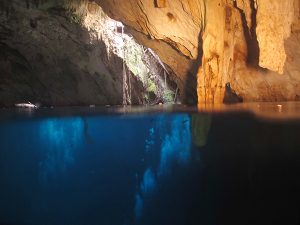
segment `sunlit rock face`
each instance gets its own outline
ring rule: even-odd
[[[222,102],[228,91],[225,86],[230,84],[230,91],[239,96],[246,101],[273,101],[298,100],[300,92],[299,85],[300,72],[299,67],[297,68],[299,52],[298,42],[300,41],[298,32],[292,30],[293,24],[297,24],[298,14],[296,4],[299,1],[274,1],[270,2],[262,1],[235,1],[237,2],[216,0],[206,4],[207,9],[206,26],[203,37],[203,51],[204,53],[202,62],[203,66],[199,69],[198,78],[198,92],[199,102]]]
[[[202,10],[204,10],[203,3],[200,1],[183,1],[179,0],[171,1],[141,1],[131,0],[127,1],[117,0],[113,1],[105,0],[103,1],[98,1],[100,5],[116,18],[126,22],[126,24],[143,33],[149,35],[149,38],[163,40],[179,50],[187,57],[196,59],[198,55],[198,36],[202,26],[201,24],[203,20],[202,15]]]
[[[97,3],[101,5],[105,12],[114,19],[122,21],[133,35],[144,45],[152,48],[177,76],[171,78],[177,83],[180,90],[180,94],[185,102],[194,104],[197,100],[196,91],[196,77],[197,69],[201,60],[201,52],[199,53],[201,42],[199,35],[204,26],[204,18],[205,12],[204,2],[191,0],[187,1],[177,0],[147,0],[130,0],[126,1],[120,0],[98,0]]]
[[[198,102],[202,103],[249,101],[276,101],[299,100],[300,92],[300,76],[299,61],[300,49],[299,44],[300,40],[299,33],[300,29],[299,14],[299,0],[280,1],[248,0],[180,0],[151,1],[135,0],[124,1],[120,0],[98,0],[98,2],[109,15],[124,22],[142,43],[155,49],[164,62],[178,75],[177,80],[183,94],[193,92],[194,74],[197,74],[197,86]],[[198,72],[193,71],[197,66]]]
[[[259,65],[264,68],[267,68],[278,73],[283,74],[284,72],[284,68],[287,57],[287,52],[289,49],[285,47],[285,42],[291,35],[291,26],[296,15],[297,14],[294,9],[295,6],[293,0],[281,1],[278,0],[267,3],[261,0],[258,0],[257,5],[257,37],[259,44],[260,50]],[[295,5],[298,2],[299,1],[295,1]]]

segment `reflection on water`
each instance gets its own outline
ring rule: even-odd
[[[198,115],[196,114],[191,116],[192,117],[191,122],[191,127],[193,139],[193,143],[197,146],[199,147],[203,147],[206,145],[209,132],[209,131],[211,127],[211,115]]]
[[[83,132],[84,124],[82,118],[68,118],[66,119],[48,119],[42,120],[39,124],[39,128],[40,140],[43,145],[40,150],[44,152],[44,159],[39,162],[40,171],[40,178],[42,182],[46,183],[50,176],[54,179],[58,173],[62,173],[66,171],[66,169],[73,165],[75,162],[75,151],[82,147],[83,137]]]
[[[1,121],[0,126],[0,224],[23,225],[88,225],[185,225],[210,224],[299,224],[300,178],[300,123],[270,123],[258,121],[248,114],[197,115],[182,114],[151,114],[140,116],[109,116],[105,114],[101,116],[47,117]]]

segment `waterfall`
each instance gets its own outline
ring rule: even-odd
[[[137,96],[133,89],[133,84],[137,85],[140,89],[142,97],[138,97],[141,101],[150,104],[155,104],[159,102],[173,102],[174,98],[177,99],[178,91],[175,95],[175,90],[171,83],[168,82],[168,78],[172,75],[156,53],[151,49],[138,44],[133,37],[124,31],[124,26],[122,23],[112,19],[107,16],[100,7],[95,15],[90,13],[84,14],[83,24],[90,32],[92,41],[97,41],[101,40],[106,45],[107,59],[108,64],[111,60],[111,56],[115,55],[123,60],[119,80],[122,89],[120,90],[121,104],[126,105],[131,105],[134,100]],[[79,15],[83,15],[83,10],[76,10],[79,11]]]
[[[123,105],[130,105],[132,104],[131,99],[131,80],[130,78],[131,74],[129,70],[127,73],[126,60],[126,45],[124,37],[124,27],[122,27],[122,39],[124,44],[123,45]]]
[[[126,69],[125,65],[125,61],[123,58],[123,105],[127,105],[127,101],[126,90],[126,72],[125,68]]]
[[[163,69],[165,73],[166,72],[169,76],[169,73],[164,64],[160,59],[157,54],[154,53],[152,49],[148,48],[148,50],[151,54],[156,60]]]
[[[129,70],[127,73],[126,63],[125,65],[125,60],[123,60],[123,105],[130,105],[132,104],[131,97],[131,77],[130,79],[131,75]]]

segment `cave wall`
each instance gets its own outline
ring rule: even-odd
[[[204,54],[202,60],[203,67],[200,68],[198,74],[198,92],[199,102],[223,102],[227,92],[226,85],[230,84],[230,91],[235,93],[246,101],[275,101],[298,100],[300,95],[299,82],[300,74],[299,61],[297,56],[299,56],[299,34],[296,30],[292,30],[292,22],[297,23],[298,16],[296,4],[299,0],[277,1],[230,1],[215,0],[207,2],[207,24],[203,36],[203,50]],[[214,18],[221,18],[219,21]]]
[[[300,0],[275,0],[269,1],[257,0],[95,0],[110,17],[123,22],[126,26],[126,31],[132,34],[142,45],[152,48],[171,71],[169,79],[178,85],[180,96],[184,103],[202,103],[248,101],[283,101],[300,99],[300,71],[299,66],[300,44],[300,22]],[[66,0],[62,1],[48,0],[2,0],[0,6],[0,105],[10,105],[17,102],[30,100],[48,105],[122,104],[122,60],[115,56],[109,59],[103,43],[92,28],[88,29],[81,24],[80,17],[71,14],[62,6],[61,2],[67,2],[77,8],[82,4],[88,4],[88,12],[82,11],[83,15],[95,13],[94,1],[80,0]],[[135,82],[135,103],[141,102],[141,85]]]
[[[200,34],[204,28],[204,23],[205,8],[202,1],[192,1],[168,0],[160,2],[155,0],[128,0],[124,1],[120,0],[95,0],[109,16],[124,23],[127,27],[129,32],[143,45],[152,48],[177,76],[170,78],[177,83],[180,90],[180,94],[183,102],[193,104],[197,102],[197,96],[196,92],[197,88],[197,72],[202,56],[200,45],[201,45]]]
[[[137,39],[147,46],[152,46],[167,65],[178,75],[177,79],[183,95],[187,94],[188,99],[196,89],[199,103],[209,103],[229,101],[284,101],[300,99],[300,75],[299,58],[300,54],[299,19],[299,0],[275,0],[269,1],[257,0],[168,0],[160,2],[151,0],[96,0],[110,16],[121,21],[135,33]],[[193,83],[197,77],[197,87]]]
[[[107,55],[107,48],[97,35],[92,28],[89,30],[82,25],[79,17],[66,9],[62,2],[49,0],[39,1],[30,1],[9,0],[0,3],[0,106],[12,106],[16,103],[29,101],[49,106],[70,105],[115,105],[122,104],[123,98],[122,87],[123,83],[122,72],[123,65],[122,59],[113,54]],[[132,96],[133,105],[142,102],[142,85],[137,81],[132,79],[134,90]],[[90,14],[95,9],[89,6]]]

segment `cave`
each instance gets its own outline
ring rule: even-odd
[[[267,224],[300,225],[300,140],[300,0],[294,0],[39,0],[0,0],[0,225],[129,225]]]
[[[67,1],[60,3],[48,1],[27,2],[19,5],[12,3],[2,6],[3,13],[2,17],[1,68],[2,72],[1,83],[0,105],[7,107],[13,106],[17,103],[29,101],[42,106],[83,106],[96,105],[100,106],[111,105],[152,105],[160,102],[165,103],[175,103],[181,101],[180,92],[176,80],[176,75],[169,66],[164,64],[159,57],[151,48],[138,43],[122,23],[111,18],[95,2],[83,1]],[[23,19],[24,25],[21,30],[18,29],[19,18]]]
[[[298,59],[299,27],[299,5],[297,1],[289,0],[284,3],[276,2],[269,5],[258,1],[227,1],[215,0],[207,3],[203,1],[140,1],[134,2],[102,1],[63,1],[59,3],[50,0],[40,1],[1,1],[1,67],[0,106],[11,107],[17,103],[30,101],[44,106],[123,105],[123,79],[119,74],[126,70],[131,78],[130,82],[132,99],[126,99],[127,104],[139,105],[176,102],[191,105],[204,104],[244,102],[275,102],[298,101],[300,96]],[[120,44],[116,41],[123,32],[124,53],[120,54]],[[133,57],[139,62],[134,64]],[[230,83],[230,91],[226,86]],[[122,64],[125,59],[125,69]],[[152,70],[146,75],[146,70]],[[143,71],[138,71],[141,66]]]

